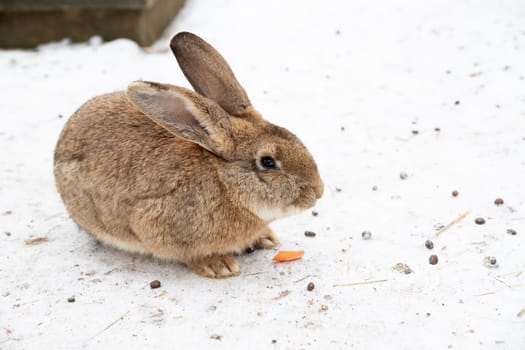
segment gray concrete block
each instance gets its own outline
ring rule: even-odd
[[[68,38],[74,41],[84,41],[95,35],[99,35],[106,40],[110,40],[122,37],[132,39],[142,46],[151,45],[158,37],[179,11],[185,0],[35,0],[0,0],[0,47],[7,48],[30,48],[42,43]]]

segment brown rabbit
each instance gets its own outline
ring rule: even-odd
[[[249,247],[274,248],[278,241],[267,224],[273,220],[312,207],[323,192],[323,185],[313,158],[298,138],[287,130],[265,121],[254,108],[223,57],[205,41],[193,34],[182,32],[173,37],[170,45],[181,68],[196,92],[172,85],[149,82],[134,82],[123,92],[110,93],[93,98],[80,107],[67,122],[60,136],[55,150],[54,171],[57,187],[72,218],[83,228],[105,243],[128,251],[148,253],[158,257],[182,261],[200,275],[217,278],[238,275],[239,269],[234,255]]]

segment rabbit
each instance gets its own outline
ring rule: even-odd
[[[240,269],[235,256],[249,247],[271,249],[279,243],[269,226],[273,220],[297,213],[313,206],[323,193],[323,184],[314,158],[297,137],[286,129],[269,123],[253,108],[247,95],[225,60],[212,46],[196,35],[188,32],[180,32],[171,39],[170,46],[183,72],[195,91],[173,85],[142,81],[132,82],[126,90],[97,96],[84,103],[67,121],[59,137],[54,154],[54,175],[58,191],[71,217],[79,226],[103,243],[126,251],[144,253],[159,258],[182,262],[200,276],[221,278],[239,275]]]

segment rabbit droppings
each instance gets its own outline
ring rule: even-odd
[[[209,44],[194,34],[182,32],[172,38],[170,45],[179,65],[196,92],[173,85],[142,81],[132,82],[126,90],[94,97],[81,106],[66,123],[57,143],[54,160],[54,174],[58,190],[71,216],[78,225],[106,244],[125,250],[184,262],[199,275],[216,278],[238,275],[240,271],[234,255],[249,247],[274,248],[278,241],[268,225],[271,221],[312,207],[323,192],[323,184],[313,157],[297,137],[285,129],[267,122],[252,106],[245,91],[236,79],[225,59]]]

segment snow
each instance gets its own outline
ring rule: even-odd
[[[126,39],[103,43],[98,37],[80,45],[63,42],[46,44],[33,51],[0,50],[0,123],[0,349],[212,348],[217,349],[525,349],[525,316],[517,315],[525,306],[525,185],[525,4],[520,0],[338,1],[216,1],[190,0],[160,40],[146,52]],[[166,47],[171,35],[182,30],[192,31],[209,41],[226,57],[254,104],[266,118],[295,132],[315,155],[325,184],[325,194],[314,210],[271,224],[281,241],[281,249],[305,249],[303,260],[273,265],[274,251],[259,251],[239,258],[242,274],[234,279],[212,280],[199,277],[180,264],[124,253],[97,243],[70,220],[53,185],[52,160],[54,146],[64,122],[90,96],[125,88],[132,80],[143,79],[189,86]],[[435,230],[470,210],[469,215],[436,237]],[[497,268],[484,267],[485,256],[497,257]],[[400,262],[415,272],[406,275],[392,268]],[[25,240],[46,236],[49,240],[28,246]],[[151,290],[149,281],[160,279],[162,287]],[[423,246],[428,238],[435,242],[433,252]],[[438,265],[428,264],[431,253],[439,256]],[[361,231],[371,231],[371,240],[362,240]],[[486,219],[484,226],[473,223],[478,216]],[[306,229],[317,233],[316,237],[304,237]],[[495,206],[496,197],[504,198],[504,205]],[[313,291],[305,289],[310,281],[316,285]],[[358,282],[371,283],[346,286],[338,285]],[[517,235],[505,233],[512,227]]]

